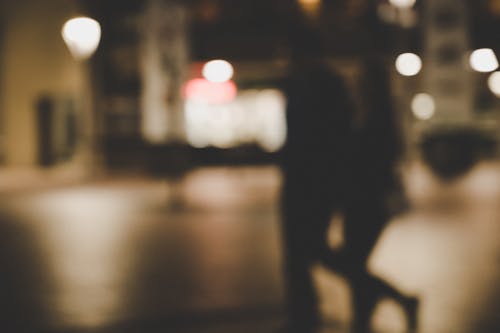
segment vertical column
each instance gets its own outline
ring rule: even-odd
[[[180,92],[184,79],[188,61],[187,32],[187,11],[181,3],[173,0],[148,0],[141,25],[142,32],[140,50],[140,59],[142,86],[141,99],[141,129],[143,137],[151,143],[158,144],[170,141],[179,141],[184,139],[184,122],[182,101]]]
[[[5,6],[0,2],[0,165],[4,163],[5,155],[5,140],[4,125],[5,121],[4,106],[4,100],[3,96],[4,92],[4,51],[5,47],[4,42],[4,33],[5,25],[4,21],[5,19],[3,15],[5,14],[4,8]]]
[[[464,57],[467,53],[469,44],[467,33],[467,9],[465,0],[425,0],[423,13],[425,36],[425,60],[423,76],[424,89],[435,98],[436,106],[436,113],[432,122],[447,123],[456,123],[461,124],[471,120],[473,113],[473,94],[470,75],[464,63]]]

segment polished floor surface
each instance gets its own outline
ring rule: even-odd
[[[271,333],[283,319],[283,302],[278,205],[280,181],[280,171],[273,167],[219,167],[193,170],[182,181],[176,182],[140,177],[116,177],[76,186],[1,194],[0,221],[0,328],[2,332],[96,332]],[[420,295],[419,321],[421,333],[500,332],[500,164],[484,162],[461,179],[452,183],[443,183],[433,177],[426,168],[418,164],[409,165],[404,173],[413,209],[390,222],[369,261],[370,269],[405,292]],[[348,281],[318,266],[315,275],[322,299],[322,309],[327,323],[322,333],[346,333],[351,317]],[[372,324],[381,332],[404,332],[406,323],[401,309],[392,300],[383,300],[377,308]],[[332,223],[332,244],[341,242],[339,223]]]

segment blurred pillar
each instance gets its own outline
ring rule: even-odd
[[[456,123],[461,124],[471,121],[473,113],[473,92],[471,76],[464,64],[464,56],[469,51],[468,26],[466,0],[425,0],[423,12],[425,39],[424,45],[425,51],[423,78],[424,90],[435,98],[436,106],[436,113],[431,123]]]
[[[183,106],[181,95],[181,88],[184,82],[186,68],[188,63],[187,22],[187,11],[185,7],[180,1],[168,0],[148,0],[141,25],[141,32],[140,59],[142,86],[141,99],[141,129],[143,137],[152,144],[159,144],[171,141],[183,141],[185,137],[184,125]]]
[[[4,112],[3,95],[4,91],[3,82],[3,74],[4,52],[5,47],[4,43],[5,19],[4,17],[5,13],[4,7],[5,8],[4,4],[0,2],[0,165],[4,163],[5,157],[5,146],[4,119],[5,115]]]

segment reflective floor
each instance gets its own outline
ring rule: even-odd
[[[210,168],[195,170],[178,183],[139,177],[116,177],[90,184],[2,195],[0,221],[0,314],[3,332],[194,332],[221,333],[272,332],[283,319],[278,199],[279,200],[280,173],[275,167],[241,167],[237,168]],[[414,209],[390,221],[369,262],[370,269],[406,292],[420,295],[422,300],[419,312],[421,332],[500,332],[500,322],[500,171],[500,164],[484,162],[458,182],[444,184],[433,178],[426,168],[415,163],[404,170],[407,187]],[[346,332],[351,316],[348,282],[318,266],[315,271],[326,323],[323,333]],[[373,324],[380,332],[404,332],[406,323],[401,309],[391,300],[383,300],[377,308]],[[332,241],[338,240],[339,229],[332,229]]]

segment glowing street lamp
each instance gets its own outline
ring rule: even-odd
[[[69,20],[63,25],[62,32],[62,37],[71,53],[75,59],[82,60],[89,58],[96,50],[99,44],[101,36],[101,29],[100,25],[96,20],[86,17],[77,17]]]

